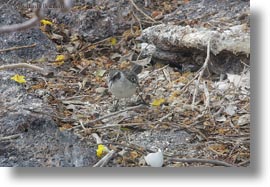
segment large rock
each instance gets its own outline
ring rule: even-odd
[[[56,54],[56,47],[54,43],[48,39],[46,35],[41,32],[38,28],[33,28],[28,30],[17,32],[2,34],[0,36],[0,49],[5,49],[13,47],[26,46],[36,44],[35,47],[16,50],[9,51],[0,53],[0,65],[4,63],[5,64],[15,63],[29,61],[41,58],[42,57],[47,57],[50,59],[54,59]],[[1,5],[0,12],[0,27],[4,25],[10,25],[15,24],[22,23],[26,21],[26,19],[22,17],[16,9],[10,5],[5,4]]]
[[[46,90],[38,89],[37,92],[29,92],[29,86],[34,85],[40,76],[35,72],[24,69],[15,69],[11,70],[0,71],[0,162],[0,166],[11,167],[50,167],[57,166],[62,167],[71,166],[91,166],[96,162],[95,147],[89,147],[86,142],[81,140],[73,133],[60,131],[56,123],[52,120],[53,112],[52,106],[48,105],[47,101],[49,94]],[[0,49],[4,49],[19,46],[31,45],[35,43],[36,47],[9,51],[0,53],[0,65],[29,61],[43,57],[55,59],[56,50],[55,44],[48,39],[37,27],[32,29],[19,32],[9,33],[0,35]],[[10,5],[2,4],[0,10],[0,25],[9,25],[24,22],[26,19],[21,16],[17,10]],[[16,73],[26,76],[27,84],[20,84],[10,79]]]
[[[205,60],[207,44],[210,39],[211,41],[211,57],[208,68],[211,72],[216,74],[235,73],[239,74],[244,70],[245,64],[250,65],[250,29],[249,18],[250,14],[249,5],[249,1],[244,0],[240,1],[228,0],[216,1],[214,2],[209,0],[201,1],[195,0],[182,3],[174,12],[164,16],[163,22],[166,24],[154,25],[143,30],[142,36],[139,38],[150,45],[143,44],[156,50],[151,50],[151,54],[145,51],[145,55],[151,55],[154,60],[170,64],[174,66],[189,66],[190,64],[198,67],[193,69],[199,69],[203,64]]]
[[[95,151],[94,147],[89,147],[86,142],[80,140],[77,136],[70,132],[61,132],[53,121],[45,118],[40,118],[25,116],[22,114],[15,114],[9,113],[5,118],[0,118],[1,128],[1,134],[9,134],[18,135],[18,137],[4,140],[0,140],[0,166],[3,167],[73,167],[92,166],[96,161]]]
[[[56,20],[57,23],[66,25],[74,32],[81,36],[85,41],[90,42],[98,41],[115,35],[121,35],[125,30],[129,29],[134,21],[130,15],[132,14],[132,5],[127,1],[115,0],[117,1],[104,0],[99,1],[81,1],[75,2],[74,6],[89,6],[86,9],[82,8],[75,9],[66,13],[62,13],[54,9],[48,10],[47,15],[52,19]]]

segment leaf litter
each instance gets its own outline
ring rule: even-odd
[[[249,68],[245,69],[241,75],[228,74],[228,80],[215,81],[204,77],[199,81],[196,77],[199,72],[180,72],[167,65],[159,64],[151,65],[151,57],[144,58],[140,56],[141,50],[135,40],[140,35],[141,31],[139,27],[132,27],[124,32],[122,36],[115,36],[90,45],[86,44],[74,35],[65,41],[65,27],[53,24],[52,33],[47,36],[55,41],[56,35],[64,35],[56,38],[62,42],[58,47],[60,57],[56,58],[58,67],[53,67],[56,73],[55,77],[46,78],[46,85],[41,79],[33,83],[29,90],[34,92],[39,89],[47,90],[50,96],[46,98],[55,110],[54,120],[58,122],[60,130],[71,130],[80,137],[88,141],[90,146],[96,146],[98,157],[102,157],[104,146],[113,151],[107,166],[120,167],[147,167],[147,163],[142,161],[145,156],[156,152],[153,147],[159,148],[158,155],[162,150],[162,164],[166,167],[215,166],[211,161],[213,160],[222,161],[233,166],[249,166],[250,152],[250,111]],[[110,109],[116,99],[108,92],[107,77],[109,69],[125,69],[137,62],[145,67],[139,78],[142,91],[140,95],[152,105],[133,107],[139,97],[135,94],[132,98],[120,100],[120,112],[111,113]],[[163,10],[153,10],[152,15],[155,20],[161,19],[164,11],[170,12],[172,8],[169,3],[164,2],[162,6],[167,8]],[[210,160],[209,163],[192,161],[186,163],[183,159],[201,159]],[[102,140],[102,144],[97,144],[96,139],[91,136],[95,132]],[[198,89],[194,104],[192,100],[195,89]],[[182,159],[177,163],[176,159]],[[127,110],[133,106],[132,110]],[[161,164],[160,160],[157,165]]]

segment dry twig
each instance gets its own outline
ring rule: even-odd
[[[203,159],[193,158],[187,159],[183,159],[171,158],[169,159],[168,160],[168,161],[177,162],[183,162],[192,163],[194,162],[207,163],[215,165],[223,166],[228,167],[235,167],[235,166],[225,162],[217,160]]]
[[[95,167],[104,167],[113,157],[115,153],[115,152],[116,151],[112,150],[110,151],[100,160],[94,165],[92,166]]]
[[[41,73],[45,75],[47,74],[46,70],[40,67],[33,65],[25,63],[19,63],[15,64],[11,64],[5,65],[0,66],[0,70],[12,69],[17,68],[26,68],[41,72]]]
[[[36,43],[33,44],[25,46],[18,46],[5,49],[1,49],[0,52],[0,53],[4,52],[8,52],[9,51],[22,49],[35,47],[36,45]]]
[[[92,127],[90,128],[95,129],[102,129],[107,128],[118,127],[133,126],[143,125],[147,123],[127,123],[123,124],[119,123],[114,123],[112,124],[107,124],[102,126]]]
[[[102,141],[102,140],[97,133],[93,133],[91,134],[93,138],[95,138],[97,145],[100,144],[104,143]]]
[[[15,139],[21,136],[21,134],[17,134],[8,136],[2,137],[0,137],[0,141],[3,141],[8,140]]]
[[[206,98],[205,99],[205,103],[204,101],[205,105],[205,110],[207,110],[209,106],[210,102],[209,93],[207,86],[205,82],[203,82],[205,96]]]
[[[199,72],[198,78],[194,92],[192,102],[192,110],[194,109],[195,101],[197,94],[198,89],[200,81],[201,78],[204,72],[207,67],[210,57],[210,41],[209,39],[207,46],[207,56],[203,65]]]
[[[132,5],[141,13],[147,18],[153,22],[155,23],[157,21],[155,20],[142,11],[134,2],[133,0],[129,0]]]
[[[121,113],[132,110],[144,107],[146,107],[146,105],[137,105],[139,106],[130,107],[123,110],[122,110],[112,113],[109,114],[96,119],[89,122],[83,125],[86,127],[89,126],[94,123],[100,121],[104,119],[109,118],[113,116],[115,116]],[[70,130],[72,129],[76,129],[81,127],[81,125],[77,125],[79,126],[75,126],[70,129]]]

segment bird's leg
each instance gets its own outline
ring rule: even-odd
[[[139,84],[138,83],[139,92],[137,89],[137,94],[138,94],[141,100],[142,104],[148,105],[148,104],[143,98],[141,94],[140,96],[140,92],[142,92],[142,90]]]
[[[109,110],[112,112],[114,112],[118,110],[119,106],[119,99],[115,99],[117,100],[113,102],[113,105],[111,109]]]

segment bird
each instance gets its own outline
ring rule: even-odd
[[[116,106],[118,103],[119,99],[124,98],[128,98],[132,97],[136,92],[137,94],[137,88],[141,89],[139,85],[139,83],[138,74],[142,72],[143,67],[140,65],[135,64],[130,70],[120,70],[114,69],[109,72],[107,81],[108,83],[108,87],[109,91],[117,98]],[[142,95],[139,95],[144,103],[146,103],[145,102],[141,96]]]

